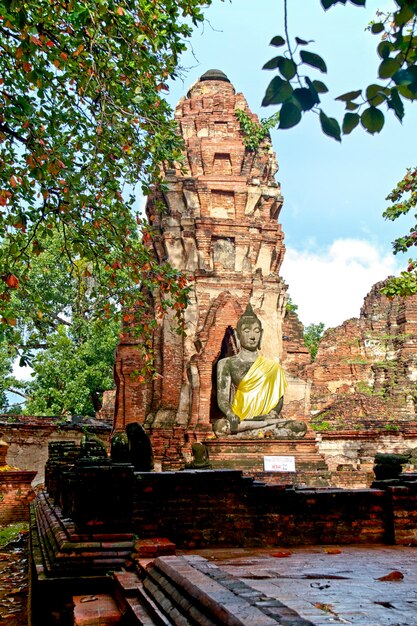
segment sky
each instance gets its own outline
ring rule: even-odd
[[[391,243],[396,236],[409,230],[411,223],[406,217],[401,223],[386,222],[381,215],[388,204],[385,198],[409,167],[416,165],[414,153],[417,134],[417,104],[408,106],[402,125],[391,113],[387,114],[385,126],[380,135],[371,135],[361,128],[344,138],[341,144],[322,134],[317,114],[307,114],[299,125],[289,130],[273,130],[271,135],[280,168],[277,176],[285,200],[280,219],[285,235],[286,254],[281,273],[289,287],[289,293],[304,324],[324,322],[326,327],[339,325],[346,319],[359,316],[363,300],[374,283],[396,273],[407,264],[407,259],[392,256]],[[181,77],[170,83],[169,103],[174,107],[180,98],[205,71],[212,68],[224,70],[238,92],[243,92],[252,111],[264,119],[277,111],[276,107],[262,107],[261,102],[266,88],[276,72],[261,70],[264,63],[282,51],[268,44],[274,35],[284,34],[283,0],[213,0],[213,5],[205,11],[206,21],[192,36],[189,50],[181,59]],[[389,0],[368,0],[369,8],[338,5],[325,13],[318,0],[288,0],[290,36],[314,41],[307,49],[325,58],[328,69],[327,75],[311,68],[310,76],[324,81],[331,90],[321,101],[327,115],[342,118],[344,107],[333,100],[338,95],[377,82],[377,69],[380,61],[375,50],[380,38],[365,30],[378,9],[388,9],[395,4]]]

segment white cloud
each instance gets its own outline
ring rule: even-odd
[[[309,250],[299,251],[291,247],[287,248],[281,274],[289,287],[288,291],[294,304],[298,305],[298,313],[301,321],[305,324],[324,322],[327,327],[337,326],[347,319],[359,316],[363,300],[374,284],[390,275],[397,273],[399,269],[396,259],[392,254],[382,253],[378,248],[366,241],[355,239],[337,239],[327,248],[313,253]]]
[[[31,374],[33,370],[30,366],[26,366],[22,367],[19,364],[20,358],[18,358],[14,361],[13,366],[13,375],[19,380],[21,380],[26,381],[31,380]]]

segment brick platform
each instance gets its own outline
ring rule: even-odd
[[[246,475],[258,475],[263,481],[264,477],[263,473],[264,467],[263,456],[291,456],[295,457],[296,472],[284,474],[269,474],[265,476],[267,483],[288,484],[315,487],[321,487],[330,485],[330,474],[323,455],[319,452],[315,438],[309,436],[299,440],[277,440],[260,438],[256,439],[234,439],[230,437],[226,438],[208,439],[203,442],[208,448],[210,463],[214,469],[234,469],[243,470]]]
[[[133,537],[131,533],[121,534],[112,533],[104,534],[100,533],[80,534],[76,532],[73,520],[63,517],[61,509],[50,499],[47,493],[40,492],[31,507],[31,530],[32,556],[38,581],[57,578],[65,576],[72,577],[105,576],[109,570],[119,569],[130,555],[133,548]]]

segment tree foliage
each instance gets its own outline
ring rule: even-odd
[[[33,370],[30,382],[19,381],[18,391],[26,400],[25,412],[33,414],[56,415],[77,413],[92,416],[100,408],[102,391],[113,387],[112,370],[115,350],[119,337],[121,316],[129,313],[120,309],[117,314],[106,307],[114,290],[109,274],[101,267],[102,281],[97,289],[96,279],[88,270],[90,262],[81,257],[76,262],[61,254],[61,243],[58,235],[52,235],[48,240],[48,247],[34,258],[28,271],[28,283],[12,293],[10,303],[17,315],[16,325],[5,327],[4,346],[7,346],[8,362],[2,360],[5,369],[10,368],[13,360],[18,359],[21,366],[29,365]],[[125,279],[124,291],[135,290],[137,285],[129,286],[129,273],[121,270],[118,275],[119,280]],[[6,385],[9,392],[16,383],[12,380]],[[107,291],[103,289],[107,278]]]
[[[30,415],[73,415],[94,416],[101,407],[103,391],[114,387],[113,373],[114,354],[119,336],[119,323],[115,320],[96,320],[88,324],[71,326],[59,325],[56,331],[50,334],[47,339],[47,348],[36,353],[31,361],[33,380],[26,384],[25,389],[27,396],[24,412]]]
[[[306,112],[313,111],[317,113],[323,133],[340,142],[342,135],[349,135],[357,126],[362,126],[368,133],[375,134],[382,130],[385,120],[384,110],[393,113],[400,122],[404,116],[404,101],[413,101],[417,99],[417,2],[413,0],[395,0],[396,9],[391,13],[377,12],[377,19],[370,27],[370,32],[378,37],[376,50],[380,60],[378,72],[378,81],[361,89],[352,90],[336,97],[345,107],[346,112],[341,120],[328,116],[322,106],[323,95],[329,91],[328,87],[320,78],[328,72],[325,60],[318,54],[308,48],[312,42],[298,37],[290,38],[288,26],[288,13],[287,0],[284,0],[285,24],[284,36],[279,35],[272,38],[270,45],[284,51],[268,61],[264,66],[264,70],[274,70],[278,73],[270,82],[262,102],[263,106],[279,105],[279,129],[290,128],[298,124]],[[320,0],[323,9],[327,10],[339,3],[346,4],[349,0]],[[350,0],[351,4],[361,7],[366,6],[366,0]],[[311,69],[316,70],[314,76],[309,75]]]
[[[396,239],[393,243],[393,248],[394,254],[410,252],[414,250],[417,245],[417,215],[416,211],[417,199],[417,168],[408,168],[404,177],[396,186],[386,198],[392,203],[385,211],[383,215],[387,219],[393,221],[414,211],[413,218],[414,223],[411,227],[408,233]],[[395,295],[408,296],[417,293],[417,260],[409,257],[408,267],[397,277],[391,277],[381,291],[392,299]]]
[[[379,133],[384,125],[386,112],[391,113],[401,122],[405,114],[404,102],[417,100],[417,0],[394,0],[395,9],[391,12],[376,11],[376,20],[369,26],[369,31],[377,37],[376,51],[379,58],[378,78],[376,82],[360,89],[351,90],[334,98],[345,106],[345,112],[342,120],[328,116],[322,106],[323,95],[330,91],[327,86],[320,78],[327,73],[327,65],[322,57],[308,48],[312,42],[298,37],[290,39],[288,24],[288,0],[283,0],[284,6],[285,30],[284,36],[278,35],[272,38],[270,45],[284,51],[264,64],[264,70],[276,70],[277,75],[272,78],[262,102],[263,106],[277,105],[279,118],[278,128],[283,129],[291,128],[299,123],[306,112],[312,111],[317,113],[323,133],[338,141],[360,126],[371,134]],[[383,213],[386,219],[395,220],[415,207],[417,199],[416,169],[409,169],[405,176],[386,199],[394,203]],[[390,279],[382,291],[388,297],[412,295],[417,292],[417,263],[411,258],[407,269],[398,277]],[[413,224],[408,233],[393,242],[394,253],[405,252],[417,243],[417,224]],[[336,5],[350,3],[359,7],[366,6],[366,0],[320,0],[323,9],[327,10]],[[316,75],[309,76],[311,68],[315,69]]]
[[[320,340],[324,334],[325,326],[324,322],[321,322],[317,324],[313,323],[304,327],[304,342],[306,346],[309,350],[311,355],[312,362],[314,362],[316,357]]]
[[[104,295],[112,283],[113,297],[102,304],[117,308],[120,304],[145,307],[146,299],[125,293],[126,276],[130,285],[137,284],[151,291],[158,286],[167,296],[162,304],[168,306],[185,298],[181,276],[166,265],[157,266],[137,232],[140,226],[145,240],[150,238],[149,229],[135,213],[136,186],[139,180],[147,193],[159,179],[160,163],[180,159],[181,142],[168,105],[161,95],[167,90],[166,80],[175,76],[178,59],[191,32],[191,24],[203,20],[201,8],[210,4],[211,0],[70,0],[0,0],[0,226],[0,314],[3,325],[15,326],[18,315],[14,293],[36,291],[30,283],[32,261],[49,247],[52,235],[58,237],[61,255],[66,258],[68,277],[82,258],[85,273],[94,277],[96,291],[104,284]],[[40,297],[34,310],[35,315],[49,315],[48,302]]]

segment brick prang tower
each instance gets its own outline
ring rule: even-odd
[[[283,202],[280,187],[275,178],[278,167],[269,139],[265,139],[256,150],[246,149],[240,123],[235,115],[238,109],[245,111],[255,123],[258,117],[251,113],[243,95],[236,92],[226,75],[218,70],[209,70],[197,81],[176,107],[175,116],[185,143],[185,170],[179,166],[164,168],[165,188],[147,200],[146,212],[155,229],[154,249],[159,261],[165,260],[194,279],[191,302],[186,311],[186,337],[176,334],[174,318],[166,315],[154,337],[157,369],[161,377],[146,384],[136,382],[129,374],[137,368],[138,355],[129,342],[119,344],[116,366],[117,393],[115,429],[119,430],[132,421],[143,422],[151,434],[156,460],[160,459],[165,467],[174,469],[183,465],[185,452],[193,442],[212,434],[212,423],[219,415],[215,395],[215,369],[218,359],[233,353],[235,346],[234,329],[249,300],[264,327],[262,353],[272,356],[282,356],[282,323],[285,312],[286,287],[279,275],[285,249],[283,244],[284,236],[278,218]],[[162,201],[165,211],[157,208]]]

